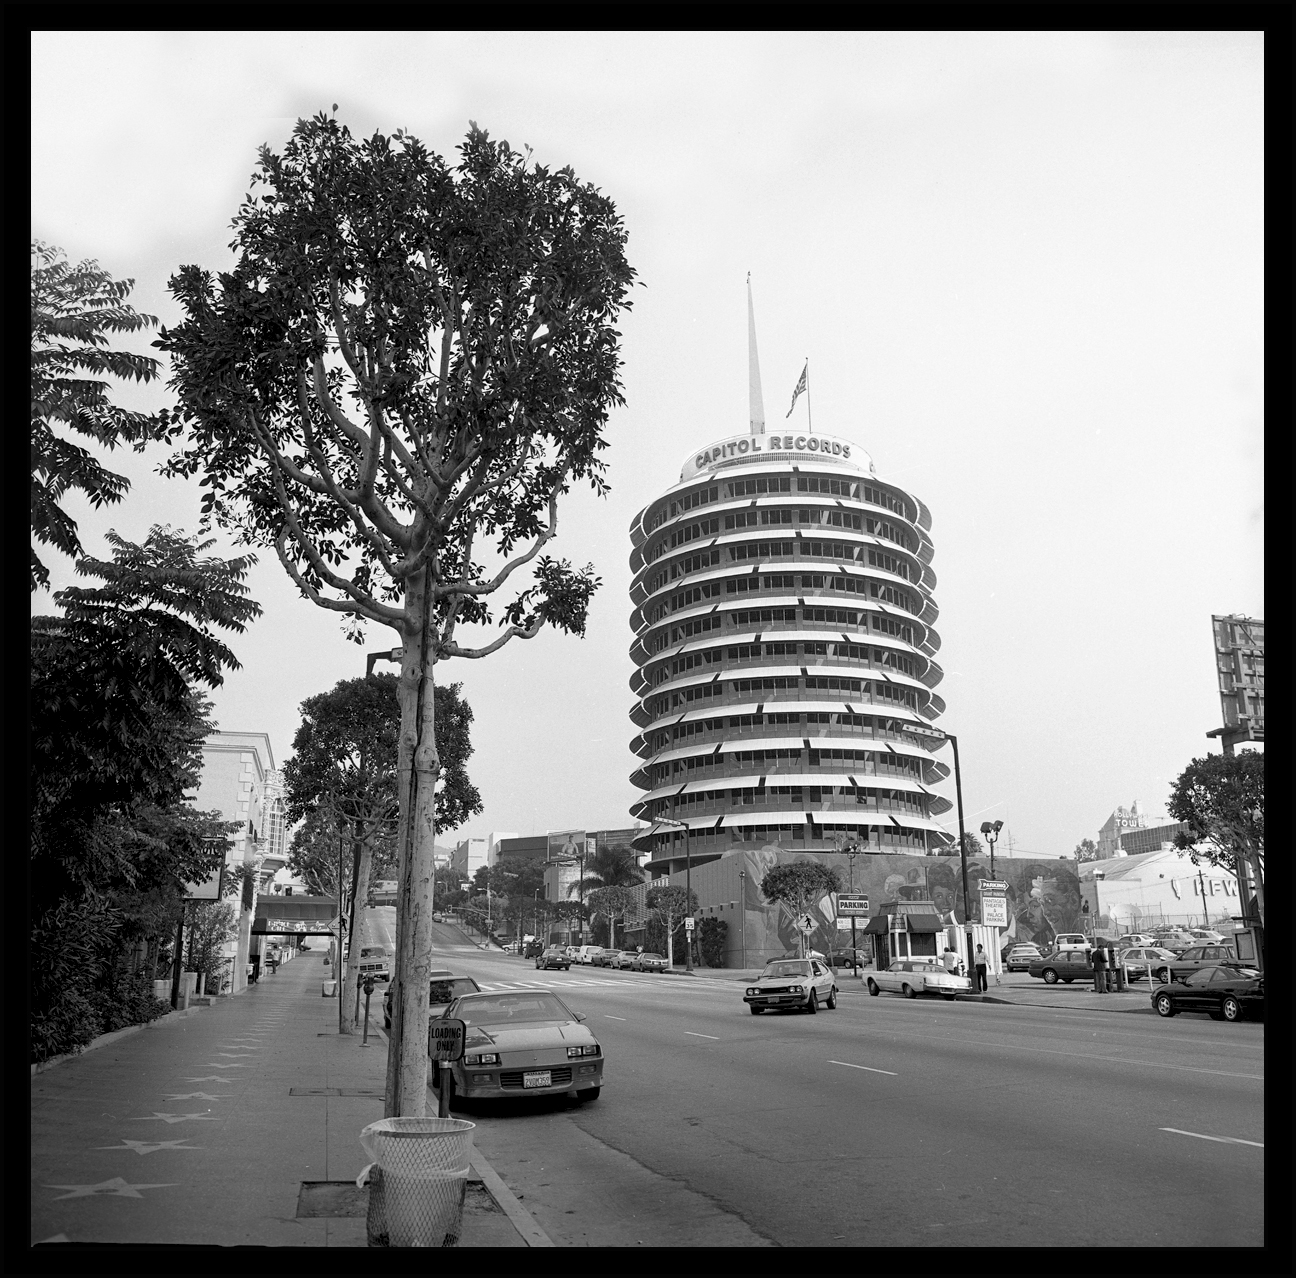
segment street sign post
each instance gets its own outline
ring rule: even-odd
[[[865,916],[869,915],[869,899],[867,895],[839,893],[836,897],[836,908],[838,916],[854,917]]]
[[[802,933],[807,935],[815,930],[815,923],[811,915],[807,913],[798,917],[796,921],[796,926]]]
[[[431,1058],[441,1064],[438,1085],[438,1117],[450,1118],[450,1096],[453,1085],[453,1075],[448,1064],[463,1058],[466,1036],[466,1024],[463,1020],[438,1018],[429,1025],[428,1051]]]

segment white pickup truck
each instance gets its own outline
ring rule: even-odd
[[[359,972],[361,978],[372,975],[376,981],[387,981],[391,979],[389,955],[385,947],[381,946],[363,946],[360,951]]]

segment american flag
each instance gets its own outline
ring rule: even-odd
[[[802,372],[793,393],[791,405],[785,417],[790,417],[798,397],[807,390],[808,361]]]

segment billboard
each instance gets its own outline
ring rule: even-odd
[[[1212,622],[1217,678],[1221,702],[1224,731],[1210,734],[1230,738],[1230,743],[1248,740],[1264,741],[1264,621],[1238,615],[1220,616],[1212,615]]]

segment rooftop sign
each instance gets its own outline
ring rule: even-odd
[[[710,445],[685,462],[681,472],[681,482],[729,463],[743,460],[772,460],[822,461],[845,467],[853,471],[875,473],[870,456],[848,440],[824,434],[798,432],[794,433],[750,434],[737,435]]]

